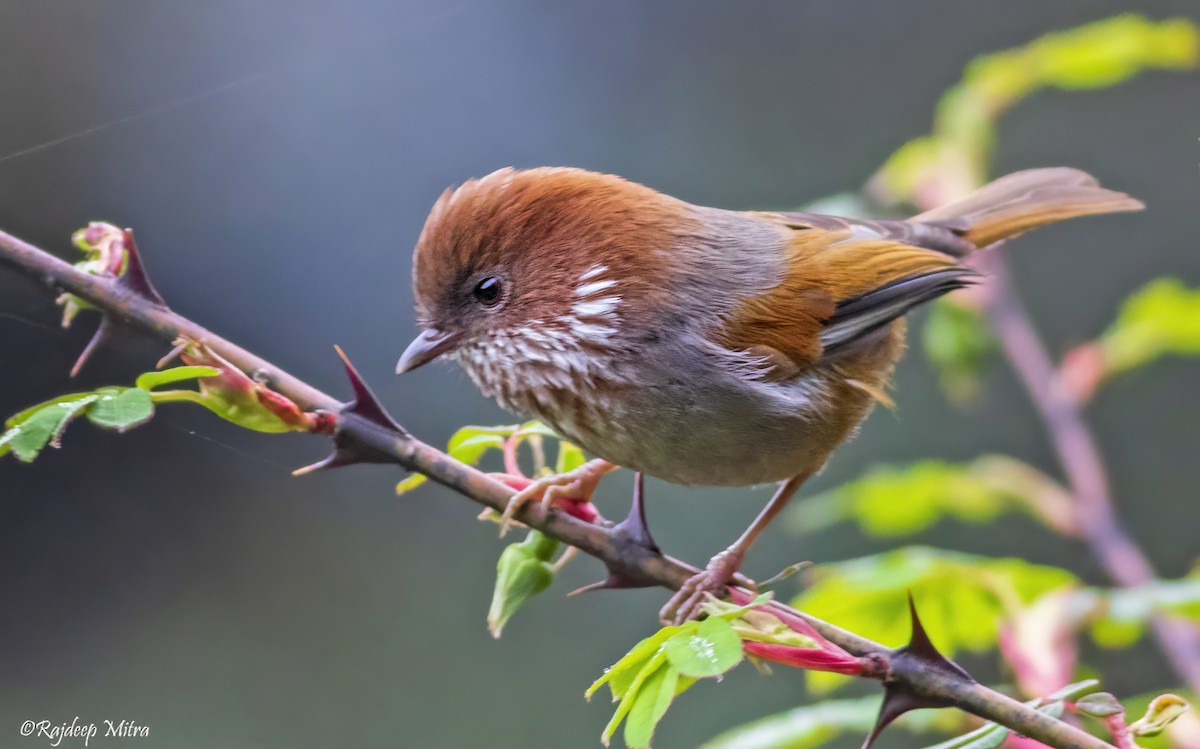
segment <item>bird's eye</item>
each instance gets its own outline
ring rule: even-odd
[[[473,296],[477,301],[486,306],[495,306],[501,299],[503,290],[501,282],[495,277],[488,277],[481,280],[474,288],[472,292]]]

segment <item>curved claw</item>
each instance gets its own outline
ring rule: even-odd
[[[505,536],[515,523],[515,514],[529,501],[539,500],[545,508],[551,507],[557,499],[576,501],[589,501],[596,490],[599,480],[618,466],[604,460],[594,459],[569,472],[537,479],[510,499],[500,519],[500,537]]]
[[[705,602],[711,597],[722,598],[728,594],[727,586],[738,577],[739,585],[744,580],[752,590],[756,584],[737,573],[742,561],[743,555],[731,549],[727,549],[716,556],[709,562],[705,569],[688,579],[660,611],[660,621],[665,625],[678,625],[698,616]]]

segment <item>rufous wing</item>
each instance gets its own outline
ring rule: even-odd
[[[845,349],[919,305],[969,282],[975,274],[945,253],[884,238],[858,238],[852,230],[829,230],[806,226],[798,228],[785,251],[786,271],[778,285],[744,301],[728,321],[721,337],[723,346],[758,358],[764,380],[788,380],[812,367],[823,357]]]

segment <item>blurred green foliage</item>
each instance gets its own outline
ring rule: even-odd
[[[996,137],[995,128],[999,116],[1028,96],[1045,89],[1077,90],[1110,87],[1145,71],[1157,69],[1186,70],[1200,65],[1200,35],[1195,24],[1186,18],[1154,21],[1132,13],[1045,35],[1022,47],[976,57],[967,67],[962,80],[944,93],[936,108],[932,132],[903,145],[887,160],[869,185],[873,196],[885,204],[941,202],[984,183]]]
[[[874,727],[881,701],[878,696],[860,698],[827,700],[799,707],[740,726],[719,735],[703,745],[700,749],[814,749],[846,733],[865,734]],[[940,711],[917,711],[901,718],[895,725],[915,733],[962,730],[962,717]]]
[[[1178,278],[1161,278],[1152,281],[1134,293],[1122,304],[1116,319],[1100,338],[1099,342],[1103,355],[1104,375],[1113,375],[1151,363],[1166,355],[1200,357],[1200,289],[1190,289]]]
[[[984,456],[969,463],[958,464],[932,459],[924,460],[905,466],[880,466],[872,469],[862,477],[830,491],[798,500],[787,514],[787,524],[796,532],[811,533],[845,520],[854,520],[866,534],[881,537],[911,535],[947,518],[974,523],[986,523],[1006,512],[1022,512],[1065,534],[1074,533],[1070,499],[1059,485],[1044,474],[1021,462],[1004,456]]]

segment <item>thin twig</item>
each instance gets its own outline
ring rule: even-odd
[[[242,370],[266,375],[273,388],[307,410],[341,411],[342,403],[266,361],[163,306],[121,288],[114,280],[86,274],[65,262],[4,232],[0,232],[0,262],[46,285],[74,293],[115,318],[151,332],[168,341],[184,336],[201,342]],[[886,659],[890,666],[877,676],[931,703],[951,705],[1059,749],[1114,749],[1110,744],[971,680],[937,671],[912,658],[892,658],[895,651],[798,611],[823,637],[858,656]],[[522,522],[603,561],[610,570],[636,580],[674,590],[695,573],[696,569],[631,540],[628,535],[608,526],[587,523],[532,502],[517,515]],[[510,488],[407,434],[384,429],[350,412],[339,419],[339,435],[420,473],[470,499],[500,512],[514,493]]]
[[[989,277],[989,288],[985,308],[1005,353],[1028,393],[1050,437],[1074,499],[1078,527],[1093,556],[1115,583],[1123,587],[1135,587],[1154,583],[1159,578],[1149,559],[1121,525],[1113,504],[1104,463],[1093,435],[1083,419],[1075,400],[1061,387],[1053,364],[1017,294],[1002,254],[993,252],[980,260]],[[1152,620],[1153,632],[1170,664],[1193,691],[1200,691],[1200,635],[1185,622],[1155,614]]]

